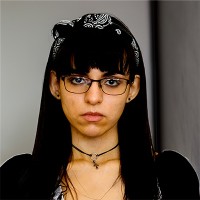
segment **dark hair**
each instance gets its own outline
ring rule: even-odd
[[[151,141],[151,137],[148,118],[146,88],[145,71],[141,52],[138,44],[128,28],[120,20],[113,16],[101,13],[99,14],[88,14],[79,19],[69,22],[63,21],[55,25],[53,29],[53,33],[55,40],[51,49],[46,68],[44,79],[42,97],[36,137],[33,152],[34,167],[32,167],[32,178],[37,184],[32,192],[34,197],[45,198],[49,198],[58,185],[67,166],[71,158],[72,145],[70,125],[62,110],[61,103],[50,93],[49,86],[49,78],[51,69],[55,71],[58,77],[75,72],[84,73],[89,72],[89,69],[94,67],[112,74],[119,73],[126,74],[130,74],[130,78],[133,82],[135,74],[140,74],[140,91],[136,98],[126,105],[123,113],[118,123],[119,139],[121,170],[121,176],[125,185],[125,198],[134,199],[153,199],[157,193],[156,178],[154,170],[154,164],[153,147]],[[97,24],[103,27],[96,27],[91,21],[96,17],[103,19],[106,17],[106,22]]]

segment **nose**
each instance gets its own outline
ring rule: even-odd
[[[89,89],[85,94],[85,102],[89,103],[93,105],[101,103],[103,100],[103,92],[99,83],[97,82],[92,82],[90,87]]]

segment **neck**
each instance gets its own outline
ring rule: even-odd
[[[72,151],[73,155],[72,160],[73,162],[77,160],[78,161],[87,161],[91,166],[93,165],[97,170],[103,163],[107,163],[108,161],[115,160],[119,160],[119,147],[118,142],[117,140],[115,144],[103,145],[104,144],[100,143],[102,145],[95,145],[95,148],[91,148],[92,147],[87,145],[83,146],[78,146],[81,144],[83,144],[84,143],[72,144]],[[90,147],[90,148],[86,149],[88,148],[86,147]]]
[[[104,134],[97,136],[88,136],[85,134],[79,133],[78,131],[74,130],[72,130],[72,144],[74,145],[83,151],[89,153],[101,153],[108,150],[115,146],[118,142],[118,134],[117,129],[112,129],[112,130]]]
[[[92,167],[92,163],[94,167],[98,168],[98,165],[102,165],[102,164],[112,160],[119,160],[119,146],[115,146],[118,144],[118,135],[117,126],[114,126],[113,128],[106,132],[105,133],[102,129],[98,131],[92,130],[94,131],[87,131],[81,132],[76,129],[72,129],[72,143],[76,148],[72,148],[72,155],[73,153],[72,160],[73,162],[78,161],[83,161],[81,162],[87,161]],[[100,156],[95,156],[98,154],[103,154],[101,153],[105,153],[104,154]],[[111,148],[115,147],[114,149]],[[108,150],[112,149],[111,151]],[[76,149],[78,148],[79,150]],[[93,155],[91,156],[88,155]]]
[[[117,143],[115,146],[105,151],[100,153],[97,153],[93,152],[95,153],[90,153],[84,152],[84,151],[80,149],[76,146],[72,144],[72,147],[78,151],[79,152],[90,157],[93,163],[93,166],[96,167],[97,170],[99,166],[97,163],[97,160],[99,157],[112,151],[116,148],[117,148],[119,144]]]

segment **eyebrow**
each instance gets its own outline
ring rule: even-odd
[[[118,75],[119,76],[127,76],[125,74],[117,73],[105,72],[103,75],[103,77],[112,76]],[[118,78],[122,78],[124,77],[120,77]]]

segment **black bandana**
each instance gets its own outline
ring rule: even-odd
[[[57,23],[54,27],[52,31],[54,39],[55,39],[53,46],[53,58],[55,59],[56,55],[62,44],[65,40],[67,38],[69,39],[76,36],[77,39],[83,38],[84,35],[90,35],[94,42],[99,40],[101,38],[107,38],[107,40],[114,40],[117,42],[123,42],[131,44],[134,50],[135,55],[136,59],[136,64],[138,67],[139,63],[139,49],[137,45],[136,41],[132,34],[129,30],[127,26],[117,18],[105,13],[91,13],[93,14],[88,14],[84,15],[81,17],[71,21],[67,20],[63,20]]]

